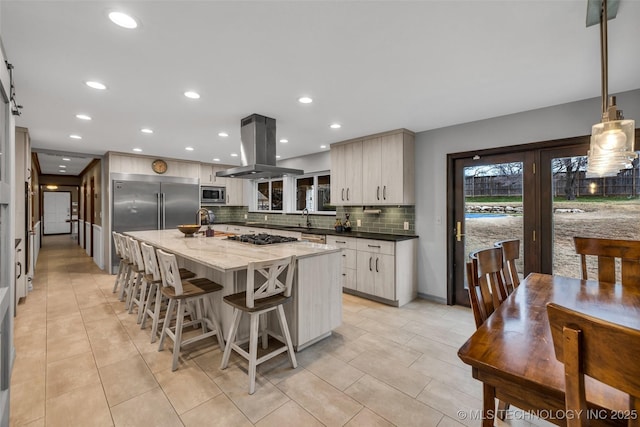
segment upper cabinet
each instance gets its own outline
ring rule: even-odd
[[[413,132],[403,129],[371,136],[363,139],[338,143],[331,146],[331,166],[332,204],[340,206],[347,205],[408,205],[415,204],[414,163],[414,154],[415,148]]]
[[[362,148],[362,141],[355,141],[345,144],[335,144],[331,146],[330,154],[331,160],[331,204],[336,206],[353,205],[358,205],[362,204],[362,173],[363,169]]]
[[[228,169],[226,166],[212,164],[200,163],[200,185],[210,185],[225,186],[228,178],[218,177],[216,176],[216,172]]]
[[[218,178],[221,179],[226,179],[226,205],[231,206],[241,206],[245,205],[244,200],[244,179],[232,178]]]

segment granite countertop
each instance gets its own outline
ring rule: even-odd
[[[359,232],[355,231],[345,232],[337,232],[333,229],[309,228],[299,227],[283,226],[270,224],[246,222],[227,222],[224,224],[243,226],[290,231],[298,231],[306,234],[325,235],[329,235],[349,237],[371,239],[387,241],[401,241],[419,238],[417,235],[400,235],[380,233]]]
[[[193,237],[185,237],[179,230],[170,229],[166,230],[133,231],[124,233],[154,246],[215,269],[225,271],[230,271],[246,269],[249,263],[294,255],[299,258],[311,257],[333,252],[340,252],[340,248],[322,244],[301,241],[268,245],[258,245],[230,240],[225,237],[207,237],[197,234]]]

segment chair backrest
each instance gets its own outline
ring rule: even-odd
[[[590,316],[553,303],[547,303],[547,309],[556,357],[565,367],[565,398],[567,411],[576,416],[574,422],[567,416],[568,427],[588,425],[586,421],[587,408],[585,395],[584,374],[630,395],[630,412],[637,414],[640,409],[640,364],[636,362],[640,349],[640,330],[633,329]],[[639,425],[637,415],[634,420],[629,417],[629,425]]]
[[[140,242],[140,246],[142,254],[143,260],[144,258],[145,273],[152,275],[154,281],[161,280],[161,275],[154,247],[144,242]]]
[[[117,233],[117,238],[120,251],[120,254],[121,258],[127,262],[132,262],[132,260],[130,256],[129,246],[127,241],[127,237],[120,233]]]
[[[249,263],[247,271],[247,281],[246,306],[253,309],[255,301],[275,295],[282,294],[287,297],[291,296],[292,284],[295,267],[296,256],[290,256],[285,258]],[[285,274],[286,269],[286,274],[283,282],[280,275]]]
[[[519,286],[520,282],[516,265],[514,260],[519,259],[520,253],[520,240],[516,239],[511,240],[505,240],[497,242],[493,245],[496,247],[502,248],[503,258],[503,273],[507,290],[510,293]]]
[[[145,267],[144,261],[141,252],[140,245],[138,240],[128,236],[127,240],[129,247],[130,258],[132,262],[136,265],[139,270],[144,271]]]
[[[574,237],[576,253],[581,255],[581,275],[582,279],[588,279],[587,268],[587,256],[596,256],[598,267],[598,280],[613,283],[619,281],[624,285],[632,284],[640,287],[640,241],[632,240],[621,240],[594,238]],[[616,277],[616,258],[621,260],[620,281]]]
[[[478,329],[495,310],[490,289],[487,281],[479,282],[477,268],[477,259],[472,259],[466,263],[467,271],[468,287],[469,297],[475,322]]]
[[[182,295],[183,291],[182,282],[180,276],[179,269],[175,255],[170,253],[165,252],[161,249],[157,249],[156,252],[161,275],[162,281],[164,287],[173,287],[174,289],[175,295]]]
[[[503,257],[501,248],[489,248],[470,253],[470,259],[477,259],[477,281],[482,286],[486,285],[490,289],[493,306],[497,307],[507,298],[508,294],[503,275]]]
[[[113,239],[115,252],[117,256],[121,258],[120,246],[119,241],[118,233],[116,231],[112,231],[112,235]]]

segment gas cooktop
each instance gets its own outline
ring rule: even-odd
[[[230,236],[226,239],[249,243],[257,245],[263,245],[281,243],[293,242],[299,240],[294,237],[287,237],[262,233],[260,234],[250,234]]]

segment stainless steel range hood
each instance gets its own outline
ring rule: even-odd
[[[304,170],[276,167],[276,123],[275,119],[256,114],[244,118],[241,122],[241,166],[217,172],[215,176],[224,177],[249,179],[274,178],[290,175],[299,175],[304,173]]]

